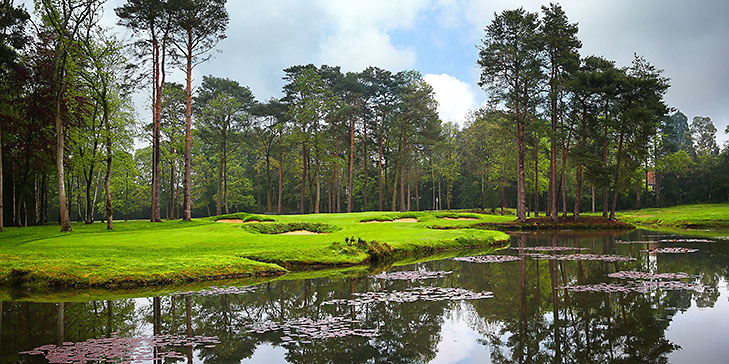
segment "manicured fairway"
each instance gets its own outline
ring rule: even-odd
[[[211,219],[197,219],[191,222],[171,221],[154,224],[145,221],[115,222],[115,231],[105,231],[105,224],[98,223],[90,225],[73,224],[73,232],[61,234],[55,225],[21,228],[8,228],[0,234],[0,284],[88,286],[137,285],[194,280],[232,276],[278,274],[292,268],[301,268],[305,266],[358,264],[369,260],[372,254],[366,249],[345,244],[345,239],[354,238],[369,242],[388,243],[396,256],[411,252],[474,246],[483,246],[508,240],[508,236],[500,232],[468,229],[452,230],[428,229],[428,224],[445,222],[452,225],[461,221],[439,219],[435,213],[408,213],[403,215],[378,212],[369,213],[268,216],[274,220],[272,227],[282,223],[326,224],[332,233],[311,235],[276,235],[259,233],[248,224],[236,223],[218,223]],[[465,216],[478,218],[480,222],[499,222],[513,220],[514,216],[501,216],[465,214]],[[391,220],[399,217],[416,217],[418,222],[361,223],[360,220]],[[234,217],[254,220],[250,215],[242,214]]]
[[[695,205],[685,205],[662,208],[650,208],[638,210],[623,211],[617,213],[618,218],[624,221],[636,224],[681,228],[710,228],[725,229],[729,228],[729,204],[697,204]]]

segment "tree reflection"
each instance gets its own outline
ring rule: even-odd
[[[726,247],[716,244],[703,245],[700,253],[650,256],[640,252],[641,245],[617,245],[615,234],[604,233],[597,235],[555,234],[519,234],[513,238],[513,244],[522,247],[541,245],[587,247],[595,254],[619,254],[639,258],[634,262],[624,262],[535,260],[514,250],[508,254],[521,254],[518,261],[490,264],[477,264],[443,260],[394,269],[423,269],[454,272],[442,278],[418,281],[375,280],[369,277],[288,281],[273,281],[260,285],[252,293],[211,296],[175,295],[149,298],[48,304],[21,302],[0,302],[0,363],[28,363],[34,359],[16,353],[42,345],[106,337],[118,332],[121,338],[155,334],[217,336],[221,342],[214,347],[179,348],[188,363],[199,360],[205,363],[240,363],[252,357],[261,346],[266,345],[285,352],[285,359],[292,363],[359,363],[374,362],[407,363],[432,361],[438,353],[438,345],[443,339],[442,328],[447,318],[461,314],[468,326],[481,335],[480,342],[490,350],[493,363],[528,363],[667,362],[668,354],[680,348],[666,338],[666,331],[675,314],[695,304],[700,307],[712,307],[720,296],[717,287],[729,277]],[[607,282],[606,274],[623,270],[686,272],[696,276],[707,289],[702,292],[682,291],[652,291],[648,293],[575,293],[560,288],[565,285]],[[266,321],[282,322],[303,318],[319,320],[331,316],[339,316],[358,320],[363,328],[378,329],[379,335],[373,338],[351,337],[313,341],[308,343],[282,341],[280,332],[257,334],[247,332],[251,324]],[[351,299],[356,292],[402,290],[422,285],[463,288],[473,291],[489,290],[495,293],[492,299],[458,302],[443,301],[437,302],[418,301],[409,303],[380,302],[355,305],[321,305],[332,299]],[[640,231],[620,239],[645,239]]]

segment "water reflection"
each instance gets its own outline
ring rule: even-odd
[[[706,328],[707,317],[721,317],[717,304],[721,296],[724,318],[729,307],[726,303],[729,249],[724,243],[640,244],[617,244],[615,240],[657,240],[641,230],[625,234],[520,234],[513,237],[512,245],[519,248],[540,246],[589,248],[586,253],[634,257],[637,261],[592,261],[536,260],[512,249],[501,252],[521,259],[500,263],[468,263],[450,259],[402,266],[397,270],[453,271],[439,278],[409,281],[356,277],[269,282],[237,294],[203,295],[180,295],[100,301],[56,303],[0,302],[0,363],[48,363],[43,356],[18,354],[42,345],[83,342],[95,338],[135,338],[163,335],[186,337],[217,337],[219,342],[176,346],[175,341],[152,347],[154,357],[174,351],[181,356],[145,362],[212,363],[267,362],[312,363],[428,362],[441,363],[469,362],[518,363],[664,362],[675,361],[719,362],[729,354],[729,348],[715,340],[729,330],[729,320],[715,320]],[[646,293],[585,293],[565,291],[561,286],[621,282],[606,275],[624,270],[652,273],[685,272],[705,288],[701,292],[650,290]],[[300,319],[319,320],[333,316],[359,322],[362,327],[377,329],[380,335],[370,338],[354,336],[305,341],[282,341],[282,332],[249,333],[251,324],[268,321],[283,322]],[[453,287],[477,292],[492,291],[495,298],[469,301],[417,301],[408,303],[376,302],[357,305],[321,305],[328,300],[356,298],[355,292],[402,290],[424,286]],[[700,250],[691,254],[647,254],[641,249],[678,245]]]

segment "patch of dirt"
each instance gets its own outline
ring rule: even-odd
[[[297,230],[293,231],[290,231],[285,233],[277,234],[278,235],[314,235],[321,234],[323,233],[318,233],[306,230]]]
[[[419,221],[415,218],[399,218],[401,219],[397,219],[393,220],[393,222],[406,223],[415,223]]]
[[[476,218],[462,217],[457,218],[447,217],[443,217],[442,219],[448,220],[463,221],[477,221],[480,220]]]

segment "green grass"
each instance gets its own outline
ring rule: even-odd
[[[251,229],[247,224],[216,223],[213,218],[197,219],[191,222],[169,221],[154,224],[144,221],[115,222],[115,231],[107,231],[104,224],[73,224],[73,233],[60,233],[57,225],[21,228],[8,228],[0,234],[0,285],[24,285],[30,287],[62,286],[69,287],[111,287],[138,286],[235,277],[275,275],[291,270],[300,270],[316,266],[343,266],[364,263],[371,259],[371,242],[377,242],[376,247],[389,246],[394,259],[410,254],[474,246],[485,246],[508,240],[508,236],[500,232],[469,229],[455,230],[435,230],[427,228],[428,222],[438,219],[433,212],[415,213],[419,223],[361,224],[360,220],[383,215],[382,211],[366,213],[270,216],[276,223],[261,223],[262,226],[321,224],[331,233],[312,235],[265,235]],[[367,242],[363,249],[342,250],[340,244],[352,236]],[[480,215],[480,221],[502,221],[502,216]],[[247,216],[234,217],[245,221]],[[262,221],[260,217],[247,219]]]
[[[617,212],[617,217],[624,221],[642,225],[661,227],[684,228],[694,228],[725,229],[729,228],[729,204],[699,204],[695,205],[685,205],[663,208],[650,208]]]

